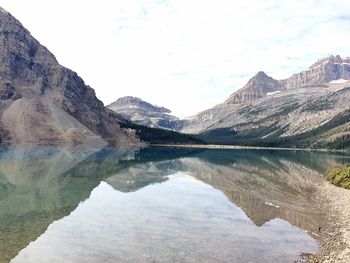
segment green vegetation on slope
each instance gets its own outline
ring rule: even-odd
[[[121,128],[128,128],[134,130],[136,134],[142,141],[147,142],[151,144],[206,144],[204,141],[191,135],[179,133],[174,131],[157,128],[153,128],[136,124],[128,121],[120,123]]]
[[[277,122],[269,125],[242,131],[236,131],[232,128],[222,128],[209,130],[197,135],[197,138],[211,144],[252,146],[271,147],[303,148],[318,148],[341,149],[350,149],[350,136],[346,135],[340,136],[336,139],[332,141],[324,141],[321,137],[332,129],[348,123],[350,120],[350,110],[346,110],[336,116],[325,124],[314,129],[300,134],[286,137],[279,137],[284,132],[283,128],[279,127]]]
[[[350,189],[350,165],[346,165],[346,166],[335,167],[328,171],[324,176],[326,180],[331,182],[334,185],[342,187],[346,189]]]

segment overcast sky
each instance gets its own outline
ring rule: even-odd
[[[177,116],[188,116],[213,106],[223,101],[233,92],[245,84],[249,78],[261,69],[275,78],[284,78],[306,68],[318,59],[330,55],[350,56],[350,0],[304,0],[300,1],[262,0],[241,1],[227,0],[154,0],[150,1],[134,0],[62,0],[58,1],[38,0],[0,0],[0,4],[22,22],[27,29],[44,45],[52,51],[61,64],[75,71],[84,79],[86,83],[95,89],[98,97],[107,105],[120,97],[129,95],[139,97],[154,104],[170,108]]]

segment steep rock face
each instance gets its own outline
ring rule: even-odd
[[[260,71],[252,78],[248,82],[245,86],[236,92],[231,95],[225,103],[234,104],[238,104],[251,102],[266,95],[266,94],[282,90],[283,88],[280,82],[267,75],[264,72]]]
[[[82,143],[86,141],[93,141],[112,144],[135,144],[139,143],[132,133],[121,129],[117,122],[123,118],[104,107],[103,103],[96,98],[94,90],[85,84],[83,80],[74,72],[60,65],[52,54],[35,39],[31,35],[18,20],[1,8],[0,15],[0,119],[1,123],[0,134],[2,141],[17,143],[35,142],[40,143]]]
[[[260,84],[259,79],[269,79],[260,72],[260,78],[255,77],[243,88],[235,93],[223,103],[202,112],[184,121],[181,132],[201,134],[200,139],[212,144],[231,144],[292,147],[339,148],[350,147],[350,109],[349,105],[350,91],[349,58],[343,59],[339,56],[331,56],[317,62],[307,70],[281,81],[271,80],[276,90],[267,92],[264,85]],[[247,100],[240,100],[239,94],[250,94]],[[254,96],[253,90],[263,91],[267,93],[261,92],[261,96]],[[254,90],[254,83],[259,85]]]
[[[262,98],[251,104],[244,104],[240,105],[233,110],[227,108],[223,108],[224,114],[202,127],[201,133],[205,137],[199,137],[210,143],[237,144],[241,145],[294,147],[331,148],[340,148],[349,147],[350,131],[350,108],[348,102],[350,98],[350,81],[342,84],[328,84],[327,89],[323,86],[307,87],[296,89],[287,90],[272,96]]]
[[[172,112],[168,109],[163,107],[159,107],[155,105],[153,105],[139,98],[130,96],[128,96],[120,98],[113,103],[107,106],[110,108],[119,108],[117,107],[123,108],[127,107],[132,108],[136,108],[136,107],[141,109],[159,113],[170,113]]]
[[[244,87],[233,93],[225,103],[236,104],[248,103],[254,101],[271,93],[284,90],[300,88],[306,86],[318,85],[341,79],[346,80],[350,80],[350,58],[346,58],[342,59],[339,55],[321,59],[312,65],[306,70],[293,75],[289,78],[284,80],[277,80],[267,76],[264,72],[260,71],[252,78],[248,82]]]
[[[309,85],[316,85],[329,82],[336,80],[342,79],[346,80],[350,80],[350,58],[346,58],[342,59],[339,55],[324,58],[311,65],[308,69],[297,74],[292,75],[290,78],[281,81],[281,82],[285,89],[291,89]]]
[[[169,129],[176,129],[178,125],[178,118],[169,114],[172,112],[166,108],[153,105],[139,98],[133,97],[128,96],[128,97],[119,98],[118,100],[111,104],[107,106],[110,109],[115,112],[120,114],[125,117],[139,124],[151,127],[155,127]]]

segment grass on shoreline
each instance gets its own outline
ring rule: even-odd
[[[327,172],[325,173],[324,178],[328,181],[337,186],[342,187],[346,189],[350,189],[350,163],[349,165],[343,166],[335,167],[331,169]]]

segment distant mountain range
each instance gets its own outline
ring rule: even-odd
[[[52,53],[43,46],[10,14],[1,8],[0,13],[0,125],[0,134],[2,142],[23,143],[60,143],[77,144],[88,142],[115,144],[139,144],[139,140],[130,131],[121,129],[118,123],[123,118],[104,107],[102,102],[98,100],[93,89],[86,85],[82,79],[74,72],[60,65]]]
[[[2,143],[88,144],[141,145],[145,142],[152,143],[196,143],[229,144],[261,146],[331,148],[350,148],[350,58],[342,58],[338,56],[331,56],[318,61],[307,69],[284,80],[277,80],[260,71],[243,87],[235,92],[224,102],[210,109],[201,112],[187,119],[180,119],[170,114],[170,110],[156,106],[135,97],[126,97],[119,99],[107,107],[97,98],[93,89],[85,84],[83,80],[74,72],[60,65],[52,53],[31,36],[30,32],[8,12],[0,7],[0,138]]]
[[[248,82],[245,86],[232,94],[226,102],[228,103],[237,104],[254,101],[259,98],[263,97],[272,93],[282,91],[316,85],[316,86],[324,83],[328,83],[332,81],[341,79],[348,80],[350,79],[350,58],[343,59],[339,56],[331,56],[320,60],[309,67],[309,69],[293,75],[289,78],[284,80],[277,80],[270,77],[264,72],[259,72],[251,79]]]
[[[141,125],[145,125],[151,127],[156,127],[168,129],[178,129],[177,125],[179,120],[176,116],[170,115],[171,111],[166,108],[153,105],[139,98],[128,96],[119,99],[106,107],[120,114],[124,117],[136,123]]]
[[[332,56],[320,60],[305,71],[296,74],[285,80],[275,80],[261,71],[255,76],[241,89],[232,94],[225,102],[198,114],[183,123],[181,132],[198,133],[200,138],[210,143],[248,145],[261,146],[331,148],[339,148],[350,147],[350,107],[349,103],[350,95],[350,58],[343,59],[339,56]]]
[[[153,121],[149,114],[145,114],[142,107],[137,107],[123,99],[121,113],[140,123],[171,129],[186,133],[197,134],[197,137],[209,143],[218,144],[230,144],[264,146],[307,147],[346,148],[350,147],[350,86],[350,58],[342,58],[338,56],[331,56],[318,61],[306,70],[296,74],[285,80],[277,80],[260,71],[243,87],[235,92],[224,102],[210,109],[201,112],[187,119],[180,120],[173,116],[158,112],[157,117],[163,121],[157,122]],[[157,123],[171,123],[171,125],[161,125]]]
[[[60,65],[52,53],[31,36],[30,32],[23,27],[21,23],[5,10],[0,7],[0,138],[2,143],[22,144],[27,143],[54,144],[89,144],[98,145],[102,144],[117,145],[142,145],[141,140],[148,142],[166,142],[175,143],[178,139],[184,144],[188,139],[192,143],[199,140],[187,135],[140,126],[136,127],[128,120],[104,106],[102,102],[97,98],[93,89],[85,84],[83,80],[74,72]],[[166,111],[164,108],[158,111]]]

